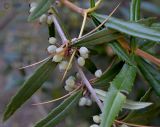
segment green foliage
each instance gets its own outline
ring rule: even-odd
[[[105,30],[102,30],[87,36],[85,36],[79,39],[74,42],[73,41],[73,46],[79,47],[84,46],[89,47],[87,46],[92,46],[105,43],[115,40],[122,35],[118,33],[120,32],[118,32],[113,30],[114,31],[108,31],[108,29],[103,29]]]
[[[109,90],[106,95],[104,105],[104,110],[102,114],[103,115],[102,120],[100,127],[110,127],[114,121],[115,117],[117,116],[119,112],[122,108],[123,105],[126,101],[126,96],[122,93],[128,93],[130,92],[134,82],[136,74],[136,68],[132,66],[125,64],[121,70],[110,84],[111,84]]]
[[[41,0],[36,8],[30,15],[28,18],[28,21],[32,21],[36,19],[46,12],[47,12],[50,7],[51,4],[53,0],[46,0],[48,1],[44,0]]]
[[[160,76],[160,71],[155,69],[152,65],[148,63],[144,60],[143,59],[139,59],[138,62],[138,66],[141,73],[144,77],[145,79],[149,84],[150,86],[151,84],[151,86],[157,94],[159,97],[160,95],[160,79],[159,74]]]
[[[48,60],[37,69],[24,83],[23,85],[16,94],[11,100],[6,109],[4,115],[3,120],[5,121],[10,117],[12,116],[15,111],[19,108],[40,88],[43,84],[51,75],[53,71],[56,66],[56,63],[54,63],[50,60]]]
[[[51,6],[54,0],[41,0],[35,10],[29,16],[28,20],[32,21],[38,18],[44,14],[52,16],[52,24],[48,24],[49,37],[54,37],[56,44],[50,43],[49,48],[52,47],[48,52],[49,53],[52,58],[63,59],[61,60],[57,60],[57,63],[50,60],[47,61],[37,69],[29,79],[25,81],[22,87],[12,99],[5,111],[3,119],[6,120],[13,115],[15,111],[23,105],[42,85],[51,75],[57,64],[59,64],[59,68],[63,68],[65,73],[67,64],[76,65],[75,68],[70,72],[74,74],[78,72],[81,78],[69,77],[66,81],[66,86],[64,87],[66,91],[70,92],[62,103],[55,108],[43,119],[34,126],[37,127],[54,127],[59,123],[69,114],[79,101],[79,106],[90,106],[92,102],[90,99],[92,96],[102,112],[102,116],[100,124],[100,127],[111,127],[117,118],[124,118],[123,120],[127,122],[143,123],[147,123],[147,120],[156,116],[160,113],[155,111],[159,109],[159,104],[154,105],[154,100],[153,102],[149,100],[152,90],[160,97],[160,75],[159,68],[150,63],[154,63],[159,66],[159,59],[155,57],[158,54],[149,54],[150,49],[153,49],[156,45],[160,44],[160,23],[156,22],[157,18],[153,17],[145,18],[141,18],[141,0],[132,0],[130,7],[130,21],[123,20],[118,18],[110,17],[93,12],[87,14],[89,20],[93,22],[96,27],[100,25],[102,26],[93,32],[77,38],[72,39],[66,28],[68,27],[63,21],[55,6]],[[128,99],[128,96],[132,91],[138,70],[151,87],[139,101],[133,101],[132,99]],[[110,46],[115,54],[110,54],[116,56],[113,63],[111,63],[103,73],[99,70],[98,59],[91,59],[90,56],[95,55],[98,57],[104,57],[112,59],[106,52],[106,45]],[[79,13],[85,12],[87,10],[82,10],[74,5],[68,1],[61,1],[65,7],[66,6]],[[95,0],[90,0],[90,8],[98,7]],[[82,65],[90,72],[91,76],[85,76]],[[128,41],[124,42],[127,47],[122,45],[119,40],[121,38]],[[55,29],[60,36],[61,40],[57,42]],[[78,57],[83,57],[81,62],[76,61]],[[83,32],[83,27],[85,26],[85,22],[83,22],[81,31]],[[94,74],[94,79],[88,79],[85,77],[93,77]],[[106,23],[102,22],[107,18],[109,19]],[[118,123],[115,123],[117,127],[122,126]],[[49,51],[53,51],[56,46],[56,51],[50,52]],[[139,87],[135,89],[139,92]],[[102,2],[101,0],[97,2]],[[49,8],[50,12],[48,13]]]
[[[110,19],[109,17],[109,21],[104,25],[107,27],[118,31],[126,34],[129,35],[140,38],[149,40],[154,41],[156,41],[159,45],[160,37],[160,33],[159,31],[149,27],[139,24],[140,23],[126,21],[119,19],[111,17]],[[101,22],[103,22],[107,17],[108,16],[98,14],[94,14],[91,16],[93,16]]]
[[[75,106],[82,95],[82,91],[78,91],[72,95],[65,100],[56,108],[51,111],[46,118],[43,119],[34,126],[37,127],[49,127],[53,126],[52,127],[54,126],[63,120],[66,116],[66,115],[70,113],[70,110],[71,112],[73,107],[74,109],[74,105]]]

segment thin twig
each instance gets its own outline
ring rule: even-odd
[[[84,9],[81,8],[77,6],[71,2],[67,0],[60,0],[60,2],[73,11],[77,13],[80,13],[83,17],[84,13]]]
[[[115,120],[115,122],[119,124],[123,124],[133,127],[156,127],[154,126],[147,126],[135,124],[123,122],[124,121]]]
[[[32,64],[19,68],[21,71],[21,69],[25,69],[31,67],[32,67],[41,63],[49,59],[50,58],[52,57],[50,56],[42,60]]]
[[[53,100],[43,102],[34,104],[31,105],[37,106],[38,105],[42,105],[55,102],[63,99],[69,96],[80,88],[80,86],[78,87],[69,93],[63,96]]]
[[[64,43],[68,42],[68,40],[65,35],[62,29],[61,28],[60,24],[59,24],[57,19],[55,15],[51,17],[53,18],[52,19],[58,32],[61,36],[60,36],[62,40],[63,44]]]
[[[135,54],[142,57],[143,58],[144,58],[152,62],[158,66],[160,66],[160,59],[157,58],[153,56],[142,50],[137,48],[135,51]],[[124,38],[119,38],[118,41],[124,49],[131,50],[126,39],[123,37]]]
[[[81,28],[78,38],[80,38],[82,36],[86,22],[87,17],[87,13],[84,13],[84,16]]]
[[[102,111],[103,107],[103,104],[102,103],[96,94],[96,93],[92,86],[86,77],[84,73],[80,67],[76,64],[76,66],[80,75],[83,82],[87,88],[89,92],[90,92],[92,96],[95,100],[101,111]]]
[[[96,31],[106,23],[109,19],[115,12],[117,10],[121,3],[119,3],[116,7],[109,15],[101,24],[91,31],[83,36],[84,37],[85,36],[89,36],[87,35],[91,34]]]

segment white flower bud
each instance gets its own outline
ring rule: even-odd
[[[41,23],[45,23],[47,20],[47,16],[48,15],[44,14],[40,16],[39,21]]]
[[[61,47],[60,47],[56,49],[56,53],[61,53],[64,49]]]
[[[74,89],[72,88],[67,85],[64,86],[66,87],[64,87],[66,91],[70,92]]]
[[[31,7],[29,11],[31,13],[37,8],[35,7]]]
[[[58,62],[62,61],[63,57],[64,56],[59,55],[55,55],[52,60],[52,61],[57,62]]]
[[[89,127],[99,127],[99,125],[95,124],[94,124]]]
[[[81,54],[81,56],[85,59],[86,59],[90,56],[87,54]]]
[[[68,78],[65,82],[67,86],[71,87],[69,88],[74,88],[75,84],[75,80],[71,79],[73,78]]]
[[[69,76],[68,80],[69,79],[71,79],[75,81],[77,79],[73,76]]]
[[[49,38],[49,43],[51,44],[55,44],[57,42],[56,38],[52,37]]]
[[[81,47],[79,50],[80,54],[88,54],[89,52],[89,50],[85,47]]]
[[[53,20],[52,21],[52,16],[50,16],[52,15],[48,16],[47,20],[47,24],[50,25],[52,24]]]
[[[86,104],[87,106],[91,106],[92,104],[92,100],[88,98],[87,99]]]
[[[93,121],[96,123],[100,123],[101,121],[101,120],[100,116],[96,115],[94,116],[93,117]]]
[[[80,66],[84,66],[85,64],[85,59],[83,57],[79,57],[77,60],[77,61]]]
[[[88,100],[84,97],[80,98],[79,102],[79,106],[85,106],[87,101]]]
[[[31,9],[33,7],[37,7],[38,3],[36,2],[31,2],[30,5]]]
[[[68,61],[61,61],[59,65],[59,70],[66,70],[66,69],[68,65]]]
[[[95,72],[95,76],[98,78],[102,76],[102,71],[100,69]]]
[[[55,45],[52,45],[48,46],[47,50],[49,54],[50,53],[55,53],[57,48]]]

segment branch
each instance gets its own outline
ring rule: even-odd
[[[77,6],[71,2],[67,0],[60,0],[61,3],[73,11],[82,15],[83,16],[85,12],[85,9],[81,8]]]
[[[103,107],[103,105],[100,100],[96,94],[95,90],[93,88],[88,80],[80,67],[76,64],[76,66],[80,75],[83,82],[87,88],[89,92],[90,92],[92,96],[95,100],[101,111],[102,111]]]
[[[55,15],[51,17],[53,18],[52,19],[59,34],[61,38],[63,43],[69,42],[68,41],[68,40],[65,35],[59,23],[58,24],[58,20],[57,20]]]
[[[160,66],[160,59],[157,58],[153,56],[142,50],[137,48],[135,51],[135,54],[150,61],[157,65],[158,66]],[[119,38],[118,41],[124,49],[131,50],[126,39],[123,37],[121,38]]]

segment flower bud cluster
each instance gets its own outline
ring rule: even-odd
[[[46,24],[51,25],[53,22],[53,17],[52,19],[53,15],[50,14],[44,14],[39,17],[39,22],[42,23],[48,23]],[[29,12],[32,13],[33,13],[36,8],[37,8],[38,4],[38,3],[34,1],[35,2],[31,2],[30,4],[30,8]],[[48,13],[51,11],[49,9]]]
[[[75,79],[76,81],[75,77],[71,76],[65,81],[66,86],[65,84],[65,87],[64,87],[66,91],[70,92],[74,90],[75,86]]]
[[[81,47],[79,50],[80,56],[77,60],[77,62],[79,65],[80,66],[84,66],[85,64],[85,58],[86,60],[89,56],[89,50],[85,47]]]
[[[80,98],[79,102],[79,106],[91,106],[92,104],[92,100],[91,99],[86,97],[81,97],[83,98]]]

